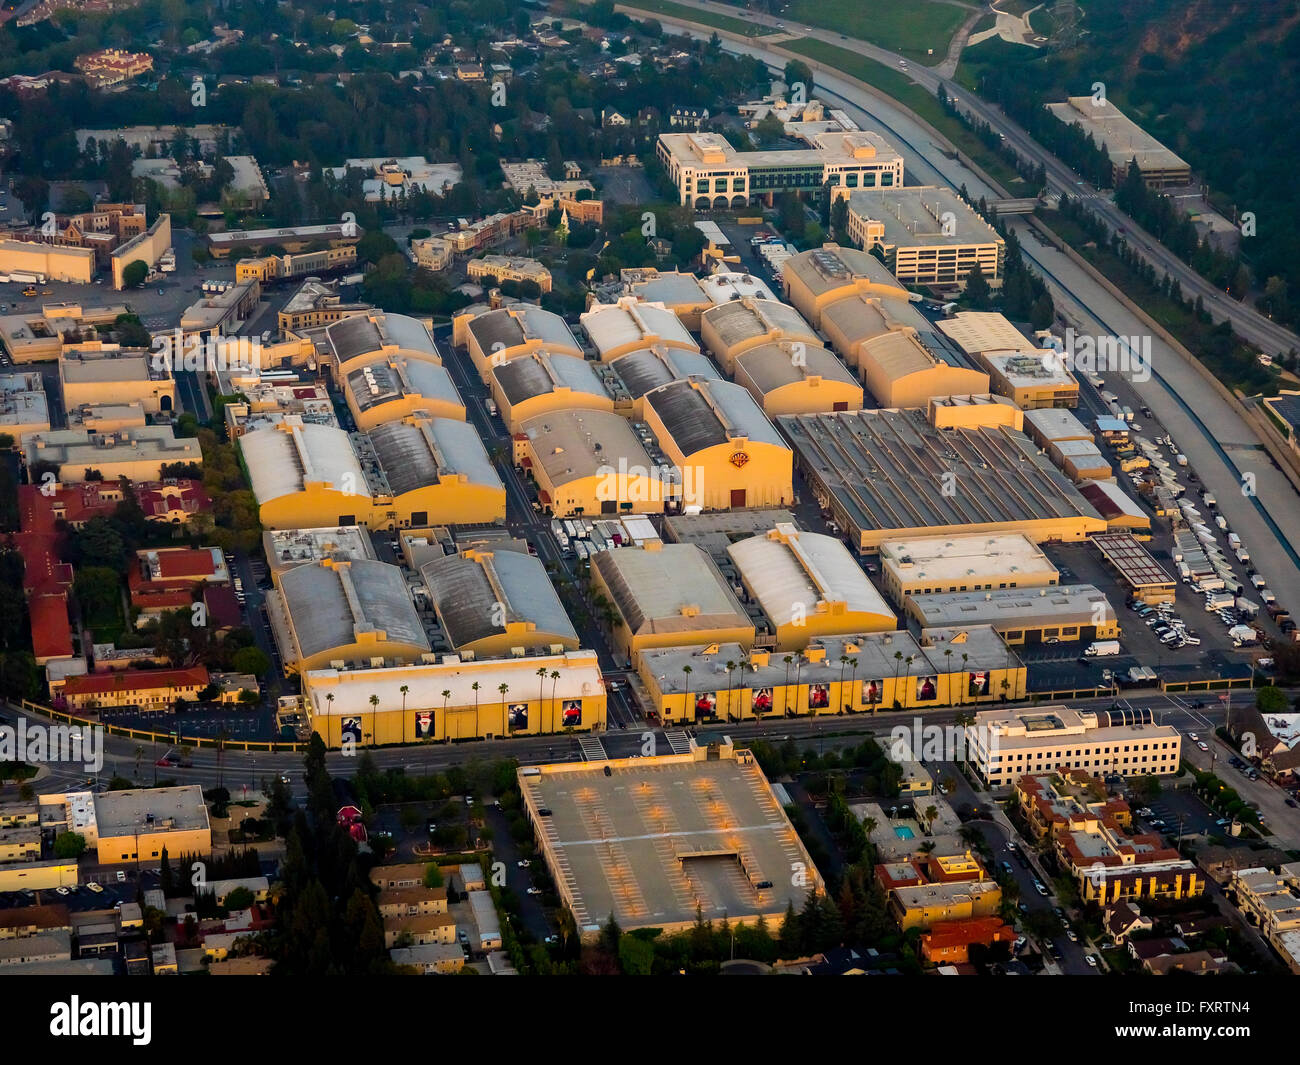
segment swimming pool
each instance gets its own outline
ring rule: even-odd
[[[894,827],[894,832],[897,837],[904,840],[913,839],[915,834],[911,828],[907,826],[900,825]]]

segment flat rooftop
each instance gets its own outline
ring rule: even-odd
[[[692,754],[527,768],[518,771],[525,802],[541,837],[543,852],[562,892],[571,903],[579,932],[594,932],[612,913],[622,928],[685,926],[701,913],[706,920],[754,920],[759,915],[781,914],[791,902],[797,911],[821,879],[762,772],[747,751],[735,751],[727,744],[709,761],[698,748]],[[806,869],[806,886],[794,886],[791,870]]]
[[[1058,578],[1058,571],[1039,547],[1021,533],[938,536],[884,541],[880,549],[881,563],[897,573],[907,583],[923,580],[950,580],[985,574],[1039,575],[1053,582]]]
[[[1047,104],[1049,111],[1063,122],[1080,125],[1105,150],[1115,166],[1125,167],[1135,158],[1141,170],[1189,170],[1189,164],[1108,101],[1099,105],[1094,105],[1092,96],[1069,97],[1064,103]]]
[[[1002,628],[1032,628],[1039,624],[1059,625],[1073,622],[1082,625],[1095,625],[1098,617],[1107,622],[1114,622],[1115,613],[1104,593],[1092,584],[1032,588],[1014,588],[972,592],[939,593],[909,596],[912,606],[919,616],[922,627],[952,627],[971,624],[987,624]]]
[[[850,212],[884,224],[884,244],[891,246],[941,245],[950,246],[1000,243],[1003,239],[954,190],[936,186],[906,186],[902,187],[858,190],[848,196]],[[945,227],[945,214],[952,224]]]
[[[208,812],[199,784],[175,787],[134,789],[101,793],[94,798],[95,817],[100,837],[113,837],[142,832],[181,832],[207,829],[210,825]]]

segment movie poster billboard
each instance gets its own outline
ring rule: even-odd
[[[517,703],[508,705],[508,729],[513,731],[528,729],[528,703]]]
[[[973,671],[968,673],[968,694],[972,696],[985,696],[989,694],[991,678],[989,671]]]
[[[434,734],[434,711],[430,710],[415,711],[415,730],[416,738],[423,740],[431,739]]]
[[[341,718],[340,724],[341,740],[343,744],[349,744],[360,745],[362,738],[362,718],[358,716],[347,716]]]
[[[769,687],[764,687],[756,690],[753,699],[753,709],[756,714],[764,714],[770,712],[773,707],[773,689]]]
[[[938,689],[938,675],[929,675],[917,677],[916,697],[917,701],[932,701],[937,699]]]
[[[862,688],[862,705],[873,706],[879,705],[883,700],[883,679],[870,679],[864,681]]]
[[[808,707],[811,709],[817,709],[829,707],[829,685],[824,683],[809,684],[808,701]]]
[[[715,714],[718,701],[717,691],[696,692],[695,699],[695,714],[696,718],[709,717]]]
[[[582,703],[580,699],[572,699],[562,701],[562,727],[575,727],[582,725]]]

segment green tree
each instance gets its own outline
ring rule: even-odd
[[[253,646],[241,647],[234,654],[231,661],[236,672],[261,677],[270,669],[270,659],[260,648]]]
[[[82,834],[74,832],[63,832],[56,837],[53,847],[55,857],[62,859],[79,859],[86,849],[86,840]]]
[[[1259,688],[1256,693],[1256,707],[1262,714],[1283,713],[1289,709],[1287,697],[1278,687],[1267,685]]]
[[[618,956],[621,969],[626,976],[647,976],[651,974],[655,952],[652,944],[635,935],[625,935],[620,938],[618,945]]]
[[[124,268],[122,276],[124,288],[139,288],[144,282],[149,270],[148,266],[143,260],[134,260]]]

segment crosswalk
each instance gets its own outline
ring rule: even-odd
[[[664,735],[670,749],[673,754],[687,754],[690,750],[690,741],[687,733],[683,730],[665,730]]]
[[[579,738],[580,750],[584,760],[590,762],[608,760],[608,755],[600,739],[590,735],[584,735]]]

